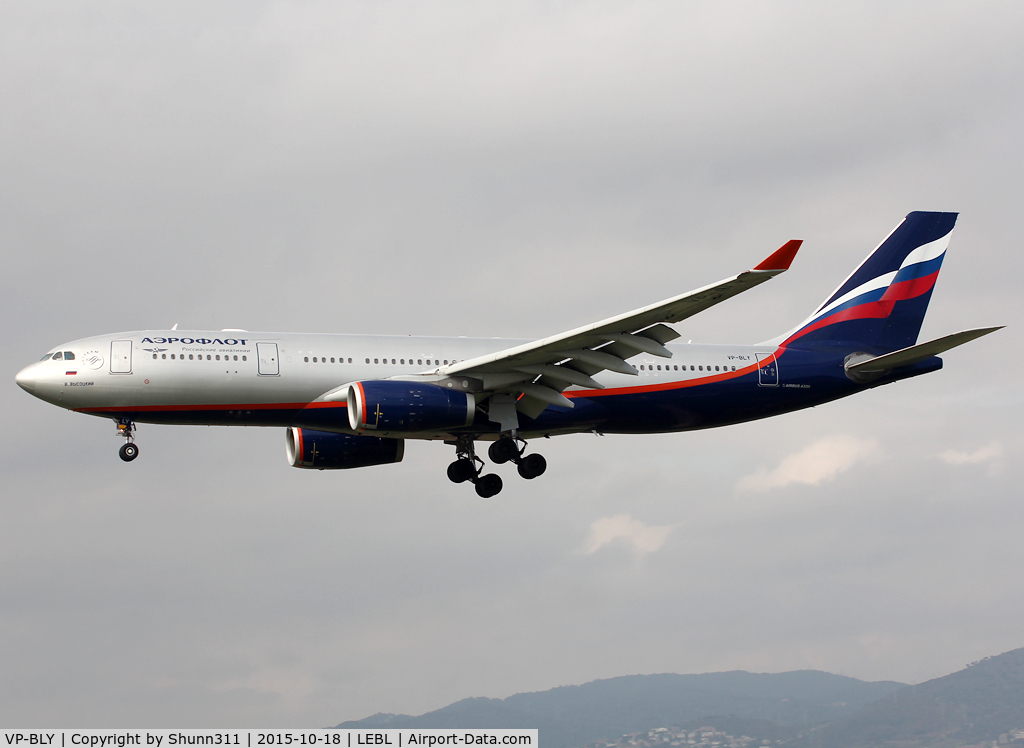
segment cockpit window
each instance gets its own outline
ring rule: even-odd
[[[48,353],[47,353],[39,360],[43,361],[48,360],[52,358],[52,354]]]
[[[53,354],[52,359],[55,360],[61,360],[62,358],[62,353],[60,352],[56,352],[58,353]]]
[[[69,351],[65,351],[64,354],[64,360],[75,360],[75,355],[74,353]]]

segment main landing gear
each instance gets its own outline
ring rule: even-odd
[[[541,476],[546,470],[547,465],[545,459],[542,455],[535,453],[523,456],[527,446],[526,441],[522,441],[522,447],[518,446],[520,441],[517,437],[503,436],[496,441],[492,443],[488,450],[488,455],[494,463],[501,464],[511,461],[516,464],[520,476],[526,479],[531,479]]]
[[[139,451],[138,447],[134,442],[133,433],[136,429],[134,422],[129,419],[121,419],[116,421],[118,435],[125,439],[125,444],[120,448],[119,453],[120,458],[125,462],[129,462],[135,459],[138,455]]]
[[[455,483],[470,481],[474,483],[478,495],[482,498],[491,498],[501,491],[503,486],[502,478],[495,474],[481,475],[485,464],[475,453],[474,443],[472,437],[461,437],[455,444],[458,458],[448,466],[447,473],[449,479]],[[532,479],[544,473],[547,465],[544,457],[536,453],[524,456],[527,442],[523,441],[520,448],[518,437],[502,436],[488,448],[488,457],[496,464],[503,464],[510,461],[515,462],[519,473],[523,478]]]

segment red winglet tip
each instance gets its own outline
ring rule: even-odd
[[[799,249],[802,244],[802,240],[790,240],[766,259],[753,269],[761,271],[776,270],[782,271],[788,270]]]

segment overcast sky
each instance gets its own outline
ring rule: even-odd
[[[0,306],[4,320],[0,452],[0,723],[62,727],[325,726],[379,712],[421,713],[467,696],[497,697],[632,673],[820,669],[871,680],[923,681],[1024,643],[1022,440],[1022,202],[1024,198],[1024,5],[1017,3],[847,3],[48,3],[7,1],[0,5]],[[686,340],[753,344],[799,323],[911,209],[962,212],[921,338],[994,323],[1011,327],[945,355],[945,370],[804,412],[718,430],[664,436],[568,436],[534,445],[550,462],[544,477],[527,483],[503,468],[506,490],[488,502],[445,478],[451,447],[411,442],[402,465],[341,472],[295,471],[284,460],[284,430],[139,426],[140,459],[122,464],[112,422],[65,412],[16,388],[14,373],[62,341],[144,327],[541,337],[653,302],[747,269],[792,237],[806,241],[790,273],[676,327]]]

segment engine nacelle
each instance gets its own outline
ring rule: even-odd
[[[334,433],[291,427],[286,430],[286,453],[289,463],[295,467],[311,469],[346,469],[401,462],[404,456],[404,440],[388,438]]]
[[[472,394],[431,384],[393,380],[372,380],[352,383],[347,390],[347,403],[350,426],[355,431],[373,430],[404,433],[433,432],[472,425],[475,414],[475,399]]]

